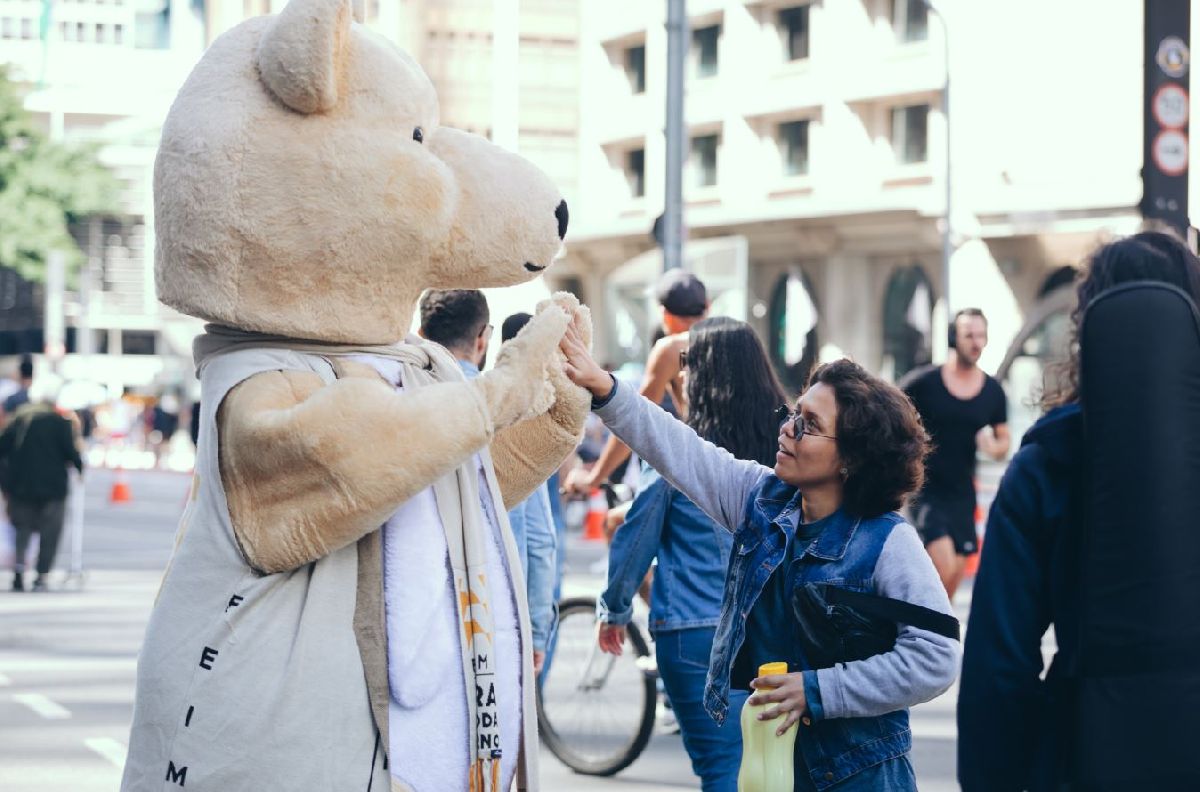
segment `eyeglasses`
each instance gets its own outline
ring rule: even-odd
[[[486,324],[479,333],[477,337],[491,338],[494,328],[492,324]]]
[[[680,350],[679,357],[679,366],[681,371],[687,369],[688,365],[688,357],[687,350]]]
[[[787,423],[792,422],[792,434],[798,442],[805,435],[830,439],[837,439],[835,435],[821,434],[811,431],[808,420],[800,413],[791,411],[788,407],[782,406],[776,411],[780,424],[781,432]]]

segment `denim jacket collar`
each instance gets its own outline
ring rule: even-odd
[[[834,561],[842,559],[861,521],[839,508],[818,536],[814,538],[805,550],[806,554],[825,560]],[[755,508],[765,518],[767,523],[777,525],[785,530],[790,538],[795,535],[802,509],[802,495],[798,490],[791,498],[762,496],[755,499]]]
[[[848,547],[860,523],[859,519],[848,514],[844,510],[840,509],[833,515],[834,519],[826,526],[807,549],[806,553],[815,557],[831,561],[841,560],[845,555]]]

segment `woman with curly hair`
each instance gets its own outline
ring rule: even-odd
[[[719,726],[708,717],[703,705],[705,682],[733,538],[653,469],[648,469],[623,525],[615,534],[610,548],[608,585],[597,603],[602,623],[598,638],[602,650],[619,655],[637,589],[655,557],[659,560],[653,581],[650,620],[659,672],[679,724],[684,746],[705,792],[735,792],[742,745],[737,717],[748,694],[739,690],[730,694],[729,721]],[[740,458],[772,464],[777,450],[778,410],[788,399],[772,370],[762,343],[747,324],[724,316],[703,320],[690,329],[683,367],[689,408],[686,421],[697,435]]]
[[[815,583],[876,595],[944,614],[953,612],[940,580],[914,529],[895,510],[920,486],[929,442],[913,406],[901,392],[846,359],[822,366],[813,373],[807,390],[779,426],[774,468],[735,457],[616,382],[591,357],[576,328],[570,328],[562,341],[567,376],[593,394],[593,408],[615,434],[734,537],[704,697],[705,710],[719,724],[728,716],[732,688],[751,690],[750,704],[773,703],[760,717],[779,721],[777,734],[798,727],[794,760],[796,790],[915,790],[908,708],[939,695],[953,683],[960,653],[957,639],[902,623],[890,649],[869,657],[820,667],[806,660],[791,605],[795,594]],[[789,674],[756,678],[761,663],[788,661]]]

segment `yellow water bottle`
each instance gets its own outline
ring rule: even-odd
[[[764,721],[758,719],[758,715],[775,704],[753,705],[747,704],[743,706],[741,717],[742,741],[742,757],[738,780],[738,792],[794,792],[794,746],[797,730],[794,726],[781,736],[777,736],[776,731],[783,722],[782,718]],[[783,662],[773,662],[760,665],[758,677],[788,674],[787,664]],[[759,688],[759,693],[770,688]]]

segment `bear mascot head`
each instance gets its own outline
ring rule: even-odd
[[[216,789],[462,789],[535,788],[537,743],[529,616],[518,552],[504,512],[530,497],[573,449],[580,436],[590,397],[564,376],[559,342],[570,324],[590,340],[588,311],[569,295],[555,295],[501,351],[492,370],[468,381],[445,348],[405,334],[423,289],[498,287],[527,281],[552,264],[567,231],[567,205],[554,185],[531,163],[478,137],[440,126],[436,93],[418,65],[392,44],[356,23],[350,0],[293,0],[279,15],[248,20],[217,39],[190,75],[165,120],[155,172],[157,286],[162,302],[210,323],[196,343],[201,403],[196,473],[140,656],[137,695],[123,790],[161,789],[164,783]]]
[[[181,90],[164,125],[155,172],[156,220],[156,277],[160,300],[184,313],[228,326],[295,337],[354,343],[391,343],[404,337],[416,300],[422,289],[498,287],[525,282],[550,265],[567,230],[567,206],[557,188],[531,163],[474,135],[440,126],[437,94],[418,64],[386,39],[352,22],[350,3],[333,0],[292,0],[278,16],[251,19],[216,40]]]

